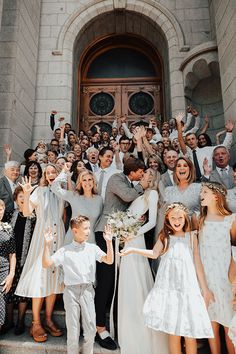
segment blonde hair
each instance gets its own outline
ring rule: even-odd
[[[187,208],[184,204],[177,202],[171,203],[173,204],[168,205],[165,211],[164,224],[163,228],[160,232],[158,236],[163,245],[163,250],[162,254],[163,254],[168,250],[169,246],[170,234],[174,234],[174,230],[171,225],[169,221],[169,215],[171,211],[175,209],[180,210],[184,212],[185,219],[185,223],[183,227],[183,232],[187,232],[191,230],[191,222],[189,216],[189,212]]]
[[[82,183],[84,176],[90,175],[91,176],[93,180],[93,184],[92,193],[93,195],[97,194],[97,183],[94,175],[92,171],[88,170],[84,170],[86,171],[82,171],[78,176],[76,183],[76,189],[80,195],[83,195],[84,193],[83,186],[82,188]]]
[[[206,187],[210,189],[217,198],[216,199],[216,206],[218,211],[220,215],[224,216],[231,215],[232,213],[228,207],[226,199],[227,193],[227,189],[221,184],[217,182],[203,182],[201,187]],[[200,213],[199,228],[200,230],[203,226],[204,222],[207,215],[208,207],[206,206],[201,206]]]
[[[40,186],[48,186],[49,184],[46,178],[46,171],[49,166],[53,167],[56,170],[57,174],[57,176],[60,172],[59,167],[54,164],[51,163],[47,164],[43,172],[42,177],[40,180]]]
[[[180,160],[184,160],[187,164],[189,168],[189,175],[187,179],[187,182],[190,184],[196,180],[196,174],[194,165],[191,160],[185,157],[179,157],[176,161],[173,173],[173,178],[174,182],[178,185],[180,181],[177,176],[176,173],[176,171],[177,165]]]

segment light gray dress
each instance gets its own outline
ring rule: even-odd
[[[89,198],[83,195],[79,195],[78,192],[70,191],[62,188],[62,184],[67,181],[67,177],[66,172],[62,171],[52,184],[52,191],[59,197],[66,201],[71,205],[72,213],[72,218],[79,215],[83,215],[89,217],[91,226],[91,232],[89,237],[88,242],[95,243],[95,239],[94,230],[96,223],[102,212],[103,205],[103,201],[102,197],[98,195],[94,195],[93,197]],[[70,227],[65,237],[65,244],[72,242],[73,237]]]

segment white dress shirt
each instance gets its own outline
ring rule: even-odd
[[[62,265],[64,273],[64,282],[66,286],[71,285],[86,284],[95,283],[96,261],[101,262],[103,257],[106,255],[97,245],[85,242],[79,243],[73,240],[72,243],[68,244],[61,248],[53,255],[51,257],[56,267]]]

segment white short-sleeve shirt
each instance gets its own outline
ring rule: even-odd
[[[63,267],[64,275],[64,281],[65,285],[73,285],[90,283],[94,283],[95,279],[96,265],[96,261],[102,262],[102,257],[106,255],[97,245],[85,242],[79,243],[73,240],[72,243],[68,244],[61,248],[51,257],[53,261],[55,266],[61,265]]]

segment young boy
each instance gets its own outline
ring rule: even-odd
[[[65,288],[63,297],[66,314],[67,338],[67,352],[70,354],[79,354],[80,312],[81,310],[82,323],[84,334],[84,339],[83,354],[92,354],[94,339],[96,332],[96,327],[93,284],[95,280],[96,265],[96,261],[103,262],[109,265],[113,263],[114,256],[113,251],[111,230],[109,226],[105,227],[105,231],[103,235],[107,246],[107,255],[97,245],[86,242],[90,233],[90,224],[88,216],[80,216],[72,218],[70,223],[74,240],[69,244],[59,249],[54,255],[50,256],[50,245],[53,240],[52,231],[48,230],[45,235],[45,244],[42,259],[42,263],[44,268],[62,265],[64,272],[64,278]]]

